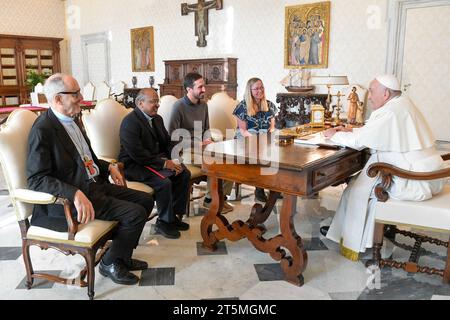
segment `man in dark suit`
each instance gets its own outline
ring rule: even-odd
[[[73,203],[72,212],[79,223],[83,224],[96,219],[120,222],[111,246],[100,262],[99,270],[102,275],[110,278],[116,283],[129,285],[138,283],[139,278],[129,271],[147,269],[147,262],[131,258],[133,250],[137,245],[143,229],[154,203],[153,199],[149,194],[123,187],[125,182],[116,165],[98,159],[91,148],[89,140],[80,129],[73,118],[81,111],[80,104],[82,97],[78,83],[73,77],[62,74],[56,74],[47,79],[44,90],[51,108],[36,120],[31,130],[29,137],[27,168],[27,174],[29,189],[67,198]],[[67,231],[68,227],[62,206],[58,205],[35,205],[31,221],[32,225],[39,226],[62,232]],[[115,185],[108,183],[108,173],[114,179]]]
[[[125,164],[125,175],[128,179],[145,183],[155,190],[155,198],[158,211],[158,219],[155,225],[156,232],[168,238],[180,238],[180,231],[188,230],[189,225],[181,221],[178,217],[182,217],[185,213],[189,194],[190,171],[179,161],[179,155],[171,155],[174,146],[164,125],[162,117],[157,114],[159,106],[159,97],[154,89],[148,88],[140,91],[135,100],[136,108],[124,118],[120,130],[121,149],[118,159]]]

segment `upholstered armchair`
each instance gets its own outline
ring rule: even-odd
[[[373,260],[369,261],[368,264],[376,264],[381,267],[386,266],[402,269],[413,273],[417,272],[431,274],[436,274],[442,276],[444,283],[450,283],[450,250],[449,241],[444,241],[415,233],[397,229],[397,226],[401,227],[405,226],[408,228],[431,231],[450,234],[450,185],[446,184],[442,192],[428,200],[422,201],[402,201],[390,199],[387,190],[391,184],[393,176],[416,180],[430,180],[446,178],[450,177],[450,168],[442,169],[438,171],[421,173],[406,171],[385,163],[374,163],[368,169],[367,174],[371,177],[381,176],[381,182],[376,187],[375,191],[378,201],[375,206],[375,215],[376,223],[374,237],[374,243]],[[385,225],[392,225],[394,232],[415,239],[415,242],[408,262],[400,262],[388,259],[382,259],[380,253],[383,242],[384,229]],[[418,265],[420,247],[423,242],[426,242],[447,247],[447,260],[445,269],[439,269]],[[442,156],[444,160],[450,160],[450,154]]]
[[[158,110],[158,114],[163,118],[164,125],[167,131],[169,128],[169,124],[171,119],[171,115],[173,110],[173,106],[176,101],[179,100],[174,96],[170,95],[166,95],[160,98],[160,105]]]
[[[239,102],[228,96],[226,92],[219,92],[214,94],[208,102],[208,109],[210,126],[212,137],[214,141],[222,141],[228,139],[233,139],[235,131],[237,127],[237,122],[235,118],[232,113]],[[227,130],[228,132],[228,138],[227,135]]]
[[[108,99],[110,96],[111,91],[111,87],[104,81],[103,81],[97,85],[95,93],[95,99],[96,101],[100,101],[104,99]]]
[[[189,188],[190,201],[187,203],[186,214],[188,217],[190,214],[190,202],[197,199],[202,198],[205,194],[201,194],[195,198],[193,195],[194,185],[197,185],[203,181],[206,181],[206,175],[201,171],[201,167],[193,164],[185,164],[191,173],[191,177],[190,181]],[[167,130],[169,130],[169,125],[173,108],[174,103],[178,100],[175,96],[170,95],[166,95],[160,98],[160,106],[158,110],[158,114],[163,118],[164,125]]]
[[[76,285],[87,288],[89,298],[94,299],[95,266],[100,260],[106,250],[106,243],[111,238],[118,222],[94,220],[86,224],[79,224],[72,218],[69,199],[58,198],[50,194],[28,190],[26,176],[26,167],[28,136],[34,122],[37,117],[33,112],[26,110],[14,110],[0,131],[0,161],[20,229],[22,241],[22,251],[26,272],[26,287],[31,290],[34,279],[41,278],[67,285]],[[55,249],[66,255],[80,254],[85,259],[86,265],[77,278],[67,279],[53,275],[34,271],[30,254],[30,248],[33,244],[44,250],[51,248]],[[67,232],[58,232],[41,227],[31,226],[29,221],[34,204],[58,204],[63,205],[68,226]],[[97,250],[102,249],[97,255]]]
[[[92,82],[89,82],[85,84],[82,89],[81,92],[85,101],[94,101],[95,93],[95,87]]]
[[[83,125],[90,140],[92,148],[99,159],[102,159],[109,162],[117,159],[120,151],[120,126],[123,119],[133,109],[127,109],[122,105],[113,99],[103,99],[97,103],[96,107],[89,112],[83,113],[82,118]],[[152,188],[143,183],[134,181],[126,181],[127,187],[133,189],[153,194],[154,192]],[[156,215],[150,215],[149,220],[153,219]]]

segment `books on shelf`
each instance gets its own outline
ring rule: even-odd
[[[293,143],[297,144],[314,145],[319,147],[335,149],[345,148],[345,146],[335,143],[328,139],[324,137],[322,132],[318,132],[318,133],[313,134],[296,138]]]

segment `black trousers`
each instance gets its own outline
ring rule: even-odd
[[[175,219],[175,215],[184,215],[186,210],[187,203],[189,195],[189,185],[191,174],[189,170],[184,167],[184,170],[177,176],[173,175],[163,179],[155,175],[146,178],[143,182],[153,188],[155,192],[155,199],[158,212],[158,220],[161,220],[167,223],[172,223]]]
[[[141,234],[148,217],[153,209],[154,203],[152,196],[147,193],[118,186],[102,181],[90,183],[90,190],[87,196],[91,201],[94,207],[96,219],[119,222],[118,228],[113,237],[112,245],[104,257],[105,261],[112,262],[118,259],[127,260],[131,258],[133,250],[137,245]]]

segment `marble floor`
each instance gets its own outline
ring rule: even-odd
[[[218,251],[211,253],[201,248],[200,222],[206,210],[202,206],[202,200],[193,201],[191,210],[196,214],[185,219],[191,226],[190,230],[183,232],[180,239],[170,240],[153,233],[153,222],[147,223],[134,256],[149,263],[149,269],[135,274],[141,277],[140,283],[133,286],[118,285],[96,272],[95,286],[96,300],[159,300],[163,299],[178,300],[190,299],[289,300],[326,300],[443,299],[450,299],[450,285],[443,285],[440,277],[406,273],[400,270],[383,269],[379,272],[366,269],[364,263],[371,255],[370,249],[359,262],[352,262],[339,255],[337,245],[320,235],[319,228],[323,221],[333,216],[334,212],[321,207],[319,199],[299,200],[294,220],[296,229],[303,239],[308,253],[308,264],[304,274],[305,284],[300,288],[282,280],[282,272],[280,266],[266,254],[258,251],[246,240],[237,242],[221,241]],[[69,287],[58,284],[37,280],[30,291],[24,288],[25,271],[21,251],[20,234],[3,178],[0,173],[0,284],[0,299],[38,300],[87,300],[86,288]],[[67,257],[53,250],[43,251],[33,246],[31,254],[35,270],[51,270],[54,274],[73,275],[83,266],[83,260],[79,257]],[[229,219],[239,218],[245,221],[254,202],[253,188],[244,186],[243,195],[247,197],[240,201],[232,201],[235,210],[227,215]],[[434,266],[444,268],[446,249],[426,244],[421,251],[421,259]],[[407,244],[396,246],[389,241],[383,254],[404,258],[408,256],[406,249],[412,243],[398,234],[396,240]],[[265,225],[267,229],[266,238],[278,233],[278,213],[282,203],[278,201],[277,206]],[[196,192],[203,192],[206,185],[200,185]],[[449,236],[437,235],[444,240]]]

